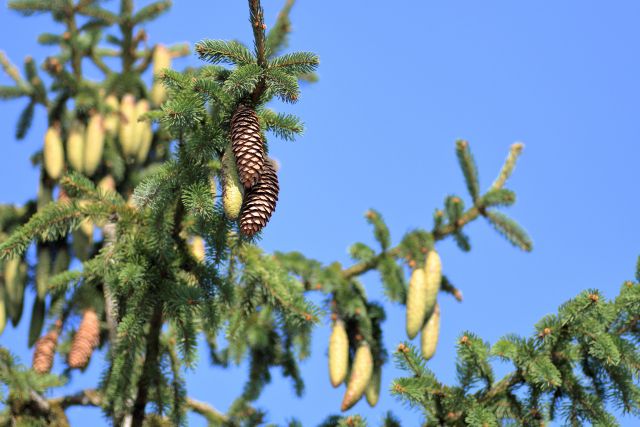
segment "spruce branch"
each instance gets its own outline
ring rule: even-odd
[[[511,146],[511,148],[507,158],[496,179],[492,185],[490,189],[499,189],[503,187],[506,182],[513,172],[515,168],[516,163],[525,145],[521,143],[516,143]]]
[[[505,166],[500,174],[506,177],[494,184],[489,192],[478,198],[472,207],[464,211],[461,199],[457,197],[448,197],[447,202],[447,215],[450,221],[444,225],[440,220],[436,221],[431,233],[433,241],[439,241],[451,236],[460,238],[462,228],[480,216],[491,215],[499,221],[506,216],[498,212],[486,210],[490,206],[510,204],[514,199],[513,192],[501,189],[514,167],[518,156],[522,148],[522,144],[514,144],[511,148],[510,155],[507,161],[509,167]],[[357,263],[343,270],[342,274],[346,278],[354,277],[376,268],[384,257],[390,256],[396,258],[402,255],[402,246],[398,245],[390,249],[386,249],[371,259]],[[496,226],[499,232],[507,233],[516,241],[518,246],[527,251],[531,250],[532,245],[530,240],[522,228],[510,219],[509,226],[504,229]],[[464,152],[467,146],[463,145]],[[441,215],[435,218],[441,219]]]
[[[250,21],[253,31],[254,36],[255,54],[259,66],[263,68],[267,67],[266,53],[265,34],[266,26],[264,22],[264,13],[259,0],[249,0],[250,16]]]
[[[525,230],[521,227],[513,220],[504,214],[494,210],[485,210],[485,215],[495,229],[505,236],[514,246],[516,246],[525,251],[531,251],[533,246],[532,242]]]
[[[188,397],[186,400],[186,404],[188,409],[203,416],[208,422],[214,425],[220,425],[229,422],[229,417],[219,411],[210,405],[206,403]]]
[[[254,63],[256,60],[249,50],[243,45],[236,41],[210,40],[203,40],[195,44],[195,50],[200,59],[215,64],[225,63],[235,65],[248,65]]]
[[[98,390],[92,389],[85,389],[69,395],[48,399],[48,403],[52,406],[59,406],[64,409],[74,406],[90,406],[101,407],[103,404],[103,396]]]
[[[137,25],[141,23],[154,20],[160,15],[166,12],[171,7],[172,3],[170,0],[160,0],[146,6],[138,10],[132,18],[133,25]]]
[[[30,86],[22,77],[16,66],[11,63],[4,52],[0,50],[0,65],[3,69],[6,74],[14,81],[19,89],[25,93],[30,93]]]
[[[456,141],[456,151],[459,162],[464,175],[466,184],[470,195],[475,203],[480,193],[477,167],[469,148],[469,142],[462,140]]]
[[[291,22],[289,16],[292,8],[295,3],[295,0],[287,0],[278,15],[276,22],[269,31],[266,38],[266,50],[270,58],[277,55],[283,49],[288,46],[288,36],[291,31]]]

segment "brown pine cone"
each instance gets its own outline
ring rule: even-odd
[[[240,231],[246,236],[251,237],[265,227],[275,209],[278,198],[279,188],[277,175],[271,160],[269,158],[264,164],[260,179],[256,185],[247,192],[240,215]]]
[[[68,364],[70,368],[84,368],[88,363],[94,348],[99,344],[99,339],[100,327],[99,320],[96,313],[93,309],[84,310],[83,318],[72,342],[71,349],[68,356]]]
[[[258,181],[265,162],[264,147],[258,116],[252,108],[240,103],[231,119],[231,132],[232,148],[235,156],[239,177],[245,188],[252,188]]]
[[[60,325],[58,322],[55,327],[36,341],[33,356],[32,368],[38,373],[42,374],[50,372],[52,367],[59,334],[59,329]]]

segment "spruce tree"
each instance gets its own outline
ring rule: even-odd
[[[528,338],[508,335],[492,346],[471,332],[463,332],[458,340],[457,385],[442,384],[427,365],[437,346],[440,317],[439,298],[463,299],[436,247],[441,240],[452,238],[463,252],[472,249],[464,227],[482,217],[519,250],[530,251],[533,245],[525,230],[502,210],[515,203],[515,192],[505,187],[524,146],[514,143],[495,181],[482,193],[477,168],[467,141],[456,141],[455,150],[470,197],[451,194],[434,213],[432,227],[409,230],[395,245],[382,215],[373,209],[365,213],[379,247],[354,242],[350,249],[353,265],[323,264],[298,252],[264,252],[257,239],[276,210],[279,191],[277,166],[267,154],[273,140],[292,140],[304,130],[301,118],[271,109],[278,102],[295,103],[300,96],[300,81],[314,82],[319,57],[309,52],[287,52],[292,0],[287,1],[268,32],[260,0],[247,0],[254,43],[250,48],[236,41],[203,40],[193,48],[203,65],[180,72],[171,69],[171,58],[188,54],[188,46],[147,45],[147,34],[139,27],[168,10],[171,2],[162,0],[136,10],[132,0],[121,0],[117,11],[100,0],[10,0],[9,7],[25,15],[45,12],[66,28],[61,34],[41,34],[38,41],[61,49],[38,66],[28,57],[22,73],[0,52],[0,63],[15,85],[0,87],[2,99],[25,98],[29,100],[17,123],[16,138],[26,136],[37,108],[47,112],[48,129],[32,162],[40,171],[40,187],[24,206],[0,205],[0,256],[3,265],[0,286],[0,327],[29,320],[29,344],[35,346],[32,367],[18,363],[8,349],[0,347],[0,380],[6,390],[0,425],[69,425],[65,410],[76,405],[98,406],[113,425],[185,425],[188,410],[203,416],[210,426],[263,425],[265,411],[254,406],[275,367],[281,368],[300,396],[304,386],[298,363],[309,354],[311,332],[331,318],[332,336],[328,344],[330,380],[335,387],[345,384],[344,401],[334,403],[335,412],[348,409],[364,399],[373,406],[386,391],[424,412],[425,425],[545,425],[553,420],[573,425],[617,425],[611,407],[637,415],[640,409],[639,366],[640,260],[635,280],[625,282],[618,297],[608,301],[596,290],[587,290],[535,325],[536,334]],[[206,338],[213,363],[225,367],[246,357],[251,363],[245,389],[225,414],[188,396],[183,371],[195,363],[198,337]],[[407,335],[420,335],[421,350],[406,342],[393,349],[393,359],[408,375],[383,385],[379,375],[390,357],[382,342],[385,306],[367,298],[360,276],[377,270],[388,302],[407,305]],[[95,387],[62,397],[54,389],[67,381],[74,369],[84,370],[98,347],[107,349],[102,379]],[[366,425],[362,417],[330,415],[322,425]],[[491,361],[510,361],[514,371],[496,379]],[[82,67],[89,60],[104,74],[100,81],[90,80]],[[22,316],[25,291],[36,294],[30,317]],[[304,296],[317,291],[326,296],[324,308],[313,305]],[[400,425],[402,418],[388,413],[383,425]],[[153,83],[146,84],[142,74],[153,69]],[[217,340],[222,330],[227,338],[223,344]],[[34,246],[34,257],[25,255]]]

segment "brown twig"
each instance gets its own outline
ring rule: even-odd
[[[187,408],[192,411],[201,415],[206,418],[210,422],[216,424],[220,424],[228,422],[229,420],[228,416],[220,412],[216,409],[206,403],[187,397],[186,402]]]

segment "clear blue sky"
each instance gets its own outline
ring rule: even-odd
[[[446,274],[465,292],[462,305],[442,294],[442,332],[437,354],[429,366],[446,382],[455,379],[454,350],[457,334],[468,328],[493,343],[505,333],[531,334],[535,322],[583,289],[594,287],[613,297],[624,279],[632,278],[640,237],[638,178],[640,116],[639,2],[631,0],[613,2],[478,0],[430,1],[299,1],[292,14],[294,29],[290,48],[317,52],[321,57],[320,83],[305,87],[299,104],[285,107],[306,121],[306,134],[295,143],[272,142],[271,150],[281,163],[281,197],[276,214],[264,234],[263,246],[268,250],[299,250],[324,262],[338,260],[348,265],[347,246],[356,241],[372,242],[371,233],[362,216],[370,206],[382,211],[397,242],[404,232],[416,226],[430,227],[432,213],[449,193],[466,194],[453,149],[456,138],[468,139],[475,154],[483,187],[490,185],[512,142],[523,141],[527,146],[510,185],[519,198],[509,213],[522,222],[534,239],[534,251],[528,255],[513,248],[481,220],[469,227],[473,252],[461,253],[450,240],[439,245]],[[328,321],[314,331],[313,356],[302,365],[307,390],[303,399],[296,399],[291,386],[277,372],[258,404],[269,411],[268,420],[281,423],[292,416],[314,426],[330,413],[337,413],[343,390],[330,388],[326,364]],[[171,12],[148,27],[152,42],[195,42],[204,38],[238,39],[251,43],[246,1],[177,1]],[[27,158],[42,144],[45,115],[39,110],[34,127],[24,142],[13,141],[14,125],[24,101],[0,102],[0,202],[22,202],[33,195],[38,179]],[[28,53],[41,60],[51,50],[35,44],[38,32],[56,30],[45,17],[22,18],[4,8],[0,12],[0,47],[18,62]],[[226,372],[209,367],[206,354],[189,377],[189,394],[225,410],[241,389],[246,377],[243,366]],[[389,408],[411,426],[421,418],[384,393],[373,411],[361,402],[352,411],[366,416],[373,426]],[[390,351],[405,337],[403,308],[389,305],[384,338]],[[31,356],[26,347],[26,319],[17,331],[6,330],[0,340],[30,364]],[[100,359],[94,357],[87,375],[76,375],[68,391],[93,385],[100,371]],[[97,410],[72,409],[73,425],[104,424]],[[371,299],[383,300],[378,277],[370,274],[364,279]],[[272,23],[283,0],[263,0],[268,24]],[[382,376],[385,388],[398,372],[388,364]],[[177,68],[198,63],[194,56],[176,63]],[[192,418],[192,426],[205,425],[201,419]],[[0,84],[11,83],[5,75],[0,75]],[[627,417],[622,425],[635,425]]]

